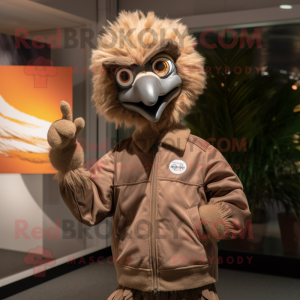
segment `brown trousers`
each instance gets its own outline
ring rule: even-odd
[[[168,292],[158,292],[156,296],[151,292],[144,292],[120,286],[120,284],[117,288],[110,296],[107,300],[219,300],[216,289],[214,284],[210,284],[208,285],[194,289],[180,291]]]

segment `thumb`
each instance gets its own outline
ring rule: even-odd
[[[62,113],[62,119],[66,119],[67,120],[72,121],[72,114],[70,106],[66,101],[61,101],[60,105],[60,109]]]
[[[76,131],[75,136],[76,138],[77,136],[81,131],[84,127],[85,126],[85,122],[83,118],[80,117],[80,118],[75,119],[74,123],[76,127]]]

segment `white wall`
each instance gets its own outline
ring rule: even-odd
[[[0,248],[5,249],[26,252],[39,246],[52,250],[55,259],[85,249],[87,245],[85,237],[78,239],[78,222],[69,211],[62,199],[59,192],[58,183],[53,179],[53,175],[5,174],[0,174],[0,201],[2,208],[0,214]],[[79,43],[78,47],[71,49],[51,49],[51,59],[55,66],[70,66],[78,68],[78,73],[73,74],[73,105],[75,118],[81,116],[86,119],[86,110],[87,104],[91,104],[89,99],[87,99],[87,90],[90,84],[90,80],[87,80],[88,75],[83,70],[88,69],[90,50],[85,46],[81,47]],[[63,234],[61,227],[59,234],[59,239],[53,239],[49,238],[45,235],[40,239],[32,237],[30,233],[34,227],[40,227],[44,229],[55,226],[55,220],[60,220],[60,226],[64,220],[70,220],[75,223],[76,233],[76,237],[71,239],[62,239]],[[26,232],[31,237],[28,239],[22,236],[18,239],[15,238],[15,222],[20,219],[25,220],[28,224],[28,229]],[[52,35],[56,35],[56,29],[51,31],[31,32],[30,37],[41,35],[46,39]],[[86,130],[83,130],[79,137],[86,138]],[[77,28],[77,36],[79,39],[80,28]],[[96,134],[96,125],[94,125],[94,134]],[[87,125],[90,129],[89,122],[87,119]],[[94,111],[94,117],[96,120],[96,115]]]
[[[110,239],[100,239],[96,236],[95,231],[106,232],[106,221],[91,230],[92,239],[87,239],[84,234],[80,239],[80,233],[85,226],[80,224],[72,215],[63,201],[59,192],[58,183],[53,180],[53,175],[31,175],[9,174],[0,174],[0,202],[3,208],[0,213],[0,248],[25,252],[38,246],[42,246],[51,250],[55,258],[65,256],[86,249],[93,247],[104,248],[109,245]],[[91,54],[91,48],[86,44],[82,45],[79,43],[76,48],[66,49],[62,43],[62,49],[51,49],[51,59],[55,66],[70,66],[78,69],[78,73],[73,73],[73,110],[74,118],[79,117],[83,117],[86,121],[86,126],[79,137],[86,138],[88,145],[93,142],[100,143],[105,141],[107,132],[105,119],[99,119],[99,125],[101,125],[101,136],[97,136],[97,118],[94,105],[91,101],[91,96],[92,90],[91,81],[92,75],[89,71],[89,67]],[[30,232],[34,227],[40,227],[46,230],[51,227],[55,227],[56,220],[60,221],[59,239],[54,239],[50,238],[45,235],[40,239],[32,238],[27,239],[21,236],[19,240],[15,238],[15,219],[23,219],[27,221],[29,226],[26,232]],[[98,12],[101,16],[100,21],[103,26],[106,21],[106,16],[111,20],[112,3],[106,7],[106,1],[99,1]],[[69,221],[73,222],[76,233],[74,238],[70,239],[63,239],[62,221]],[[50,36],[57,35],[56,29],[38,32],[39,31],[30,32],[30,38],[41,34],[46,40]],[[86,158],[89,159],[104,153],[90,152],[86,154]],[[97,35],[97,23],[93,24],[89,24],[85,27],[93,30]],[[80,33],[82,28],[76,28],[76,36],[80,42]],[[94,5],[92,8],[93,13],[97,15],[97,10],[96,1],[93,1]],[[69,12],[64,2],[64,10],[73,14],[73,7]],[[93,42],[96,46],[96,35]],[[84,3],[85,6],[93,2]],[[64,41],[64,35],[62,35],[62,41]]]
[[[0,191],[1,189],[0,200],[1,207],[0,214],[0,248],[10,250],[26,252],[29,250],[43,245],[43,240],[33,238],[31,232],[34,227],[43,227],[43,186],[42,175],[31,175],[9,174],[0,174]],[[18,239],[15,235],[17,231],[16,230],[15,224],[19,220],[23,220],[28,225],[28,229],[24,232],[30,237],[28,239],[21,234]]]
[[[0,248],[10,250],[26,252],[39,246],[50,249],[56,259],[56,265],[67,262],[69,257],[78,257],[106,247],[110,245],[110,236],[100,239],[96,232],[103,234],[111,229],[110,222],[106,220],[89,231],[92,237],[87,239],[84,233],[85,225],[79,223],[73,216],[61,198],[57,182],[53,180],[53,175],[38,175],[0,174],[0,202],[1,206],[0,215]],[[106,23],[107,19],[111,20],[116,16],[117,0],[55,1],[40,0],[38,4],[34,4],[37,11],[45,11],[44,15],[49,20],[48,10],[53,16],[53,29],[49,29],[49,22],[45,25],[39,17],[38,22],[34,22],[34,16],[30,19],[13,17],[13,9],[2,11],[2,15],[14,21],[4,28],[0,21],[0,32],[14,33],[14,28],[22,25],[30,31],[30,38],[41,34],[46,39],[50,36],[56,35],[56,27],[65,28],[61,24],[69,23],[74,25],[66,25],[67,28],[75,28],[78,38],[80,38],[80,28],[91,29],[96,33],[93,41],[96,46],[96,35]],[[91,101],[92,87],[92,72],[85,73],[89,68],[91,53],[91,48],[86,43],[83,47],[79,44],[74,50],[64,48],[51,50],[51,58],[55,66],[70,66],[78,69],[78,74],[73,74],[73,111],[74,117],[83,117],[86,121],[86,126],[79,137],[86,138],[86,144],[95,143],[99,144],[106,141],[106,136],[110,134],[110,127],[103,118],[97,117],[94,105]],[[15,219],[25,219],[28,223],[27,231],[29,238],[22,237],[15,238]],[[32,237],[31,230],[36,227],[40,227],[45,231],[52,228],[52,234],[58,231],[59,238],[52,238],[44,234],[40,239]],[[32,275],[31,270],[12,275],[0,280],[0,285],[4,285]],[[74,226],[75,236],[70,239],[64,238],[63,221],[70,221]],[[96,157],[100,158],[104,153],[101,152],[87,152],[86,159]],[[16,5],[23,0],[12,0],[13,3],[8,3],[8,0],[3,0],[5,6]],[[32,9],[33,2],[28,1],[28,10]],[[58,219],[60,227],[55,231],[55,223]],[[27,8],[24,0],[21,6]],[[39,4],[50,5],[48,7]]]

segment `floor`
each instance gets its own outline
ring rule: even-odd
[[[15,251],[0,249],[0,279],[23,271],[32,268],[32,265],[25,264],[24,261],[24,257],[25,257],[27,253],[23,252]]]
[[[114,267],[111,263],[106,262],[103,264],[95,263],[86,266],[75,271],[59,277],[6,299],[9,300],[54,300],[80,300],[84,299],[93,300],[106,300],[117,286],[116,275]],[[216,285],[221,300],[280,300],[284,299],[295,300],[300,300],[300,280],[296,279],[235,271],[219,269],[219,281]]]

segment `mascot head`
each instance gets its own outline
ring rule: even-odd
[[[189,35],[187,27],[178,20],[160,19],[150,12],[145,16],[140,10],[135,12],[121,12],[116,21],[105,28],[105,33],[99,36],[97,49],[93,51],[91,68],[94,74],[93,80],[94,88],[93,97],[98,113],[104,115],[109,122],[115,122],[117,126],[125,125],[127,127],[135,126],[140,129],[151,126],[155,130],[160,130],[179,123],[182,117],[188,113],[205,87],[204,59],[195,49],[196,41],[194,37]]]

